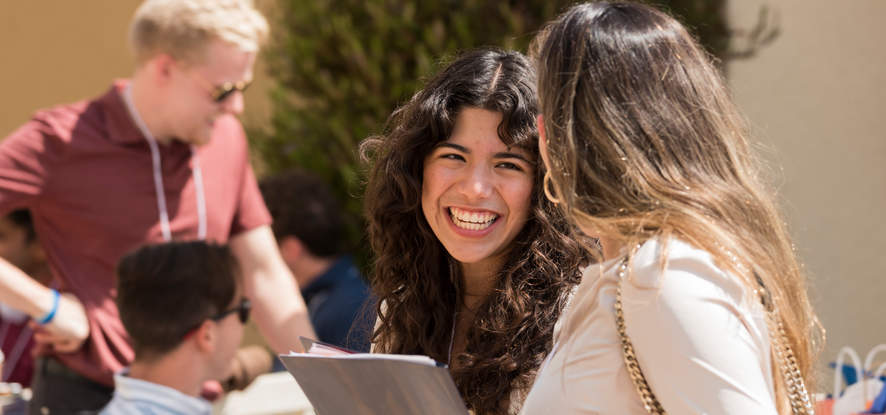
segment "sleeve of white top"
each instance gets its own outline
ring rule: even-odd
[[[770,370],[768,338],[765,333],[765,321],[755,317],[752,310],[746,305],[745,290],[739,281],[715,267],[705,253],[685,247],[673,251],[667,268],[663,273],[658,261],[635,268],[631,280],[624,283],[623,303],[627,332],[633,344],[644,375],[665,410],[674,414],[776,414]]]

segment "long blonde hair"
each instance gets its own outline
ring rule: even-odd
[[[824,338],[807,296],[804,273],[796,257],[786,226],[761,177],[758,160],[751,153],[746,124],[734,105],[721,76],[709,57],[680,23],[669,16],[648,6],[631,3],[600,2],[576,5],[542,30],[533,44],[533,55],[538,65],[540,105],[546,132],[551,178],[546,188],[581,229],[592,229],[630,247],[651,238],[678,238],[711,253],[720,266],[742,279],[750,290],[757,288],[757,275],[771,294],[807,385],[812,385],[812,366],[817,347],[811,339]],[[776,395],[782,413],[787,404],[784,382],[776,381]]]

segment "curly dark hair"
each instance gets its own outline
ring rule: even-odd
[[[460,294],[460,267],[434,235],[422,212],[421,201],[424,160],[437,144],[450,136],[459,110],[470,107],[502,113],[499,136],[504,144],[524,149],[538,160],[537,103],[534,71],[527,58],[518,52],[484,49],[466,52],[427,82],[426,86],[392,114],[383,135],[367,138],[361,145],[362,158],[370,164],[365,200],[370,242],[375,255],[370,281],[378,301],[379,324],[372,337],[377,351],[390,353],[423,354],[445,362]],[[466,338],[465,351],[452,358],[458,362],[450,371],[467,405],[478,413],[506,413],[512,390],[527,390],[545,356],[552,347],[552,330],[575,284],[580,281],[580,270],[590,259],[580,242],[585,242],[541,192],[544,172],[536,168],[529,219],[513,242],[491,294],[480,304]]]

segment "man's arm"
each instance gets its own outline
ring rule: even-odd
[[[0,257],[0,302],[27,314],[35,321],[44,317],[53,309],[54,295],[51,290],[32,279],[18,268]],[[42,343],[52,343],[59,352],[69,352],[78,349],[89,334],[88,320],[82,305],[73,295],[65,294],[60,296],[56,311],[50,322],[43,326],[38,341]]]
[[[231,238],[229,245],[234,255],[238,260],[243,272],[245,294],[252,301],[255,319],[260,330],[274,350],[279,353],[287,353],[291,351],[302,351],[298,336],[317,338],[310,322],[306,306],[292,274],[280,255],[276,241],[269,226],[265,225],[239,234]]]

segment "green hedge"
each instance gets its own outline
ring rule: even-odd
[[[485,46],[496,46],[524,51],[539,27],[575,2],[548,0],[497,1],[493,0],[432,1],[379,0],[278,0],[270,17],[273,25],[272,41],[263,56],[276,85],[272,91],[272,125],[250,127],[252,146],[267,174],[295,166],[315,172],[331,184],[343,201],[349,216],[351,246],[361,264],[366,264],[367,255],[361,216],[362,171],[356,152],[357,144],[368,135],[380,133],[388,114],[412,95],[424,80],[438,69],[439,64],[464,49]],[[725,0],[676,0],[655,3],[660,7],[670,10],[695,31],[704,45],[715,55],[723,56],[728,46],[729,34],[725,19]]]

